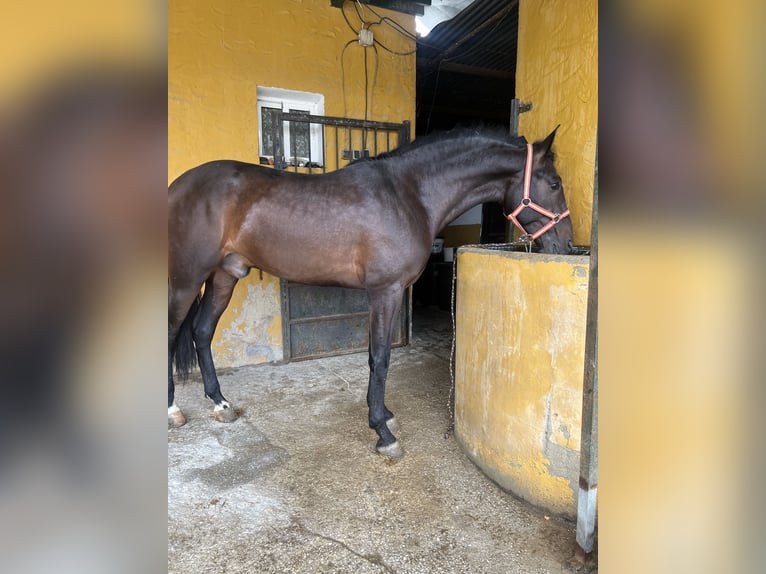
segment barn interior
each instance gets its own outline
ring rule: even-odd
[[[507,316],[499,323],[463,322],[492,332],[493,344],[475,351],[475,332],[464,333],[462,348],[454,350],[458,317],[476,319],[492,313],[479,298],[468,310],[455,301],[456,258],[481,268],[485,257],[497,272],[475,289],[500,293],[515,280],[507,252],[471,252],[471,245],[507,243],[514,232],[497,205],[478,205],[441,231],[423,275],[406,296],[392,355],[387,400],[401,418],[405,457],[397,462],[383,460],[372,448],[372,433],[366,426],[367,328],[365,295],[333,287],[308,287],[256,272],[241,280],[219,325],[212,348],[225,394],[240,411],[240,419],[226,426],[213,420],[197,373],[176,389],[190,422],[168,432],[168,572],[565,572],[585,566],[576,541],[585,328],[588,257],[532,260],[529,281],[555,284],[545,296],[532,291],[521,293],[534,309],[565,300],[566,309],[531,318],[531,323],[567,327],[541,329],[541,348],[573,354],[574,372],[552,371],[553,382],[538,376],[539,368],[500,350],[508,348]],[[595,2],[534,4],[521,1],[316,0],[288,4],[274,0],[252,4],[229,0],[218,4],[169,7],[169,180],[195,165],[223,156],[307,174],[337,169],[356,159],[385,151],[413,138],[460,125],[496,125],[538,141],[561,123],[555,149],[578,246],[591,244],[597,116],[597,10]],[[529,404],[520,406],[487,392],[482,396],[503,412],[514,407],[533,413],[535,425],[522,423],[534,444],[515,459],[496,449],[493,437],[476,437],[456,418],[471,422],[478,400],[464,400],[472,365],[495,365],[480,372],[505,387],[512,359],[515,378],[535,381],[514,396],[529,396]],[[474,286],[479,270],[461,283]],[[586,567],[596,568],[593,553]]]

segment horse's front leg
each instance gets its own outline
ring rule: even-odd
[[[369,412],[369,425],[380,436],[376,446],[378,453],[391,458],[400,458],[403,454],[402,449],[393,433],[398,431],[395,416],[386,407],[384,402],[386,381],[388,372],[394,323],[401,307],[403,291],[399,285],[380,290],[368,291],[370,311],[370,329],[369,358],[370,374],[367,397]]]

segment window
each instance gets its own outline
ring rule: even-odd
[[[275,112],[279,111],[309,115],[324,115],[324,98],[323,94],[257,86],[257,99],[259,126],[259,148],[261,161],[273,162],[274,152],[273,130],[276,116]],[[296,122],[284,122],[282,134],[285,160],[288,164],[306,165],[309,161],[313,164],[323,165],[324,153],[322,146],[322,125]]]

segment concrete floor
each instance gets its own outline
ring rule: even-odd
[[[574,550],[575,525],[549,516],[499,489],[468,460],[447,430],[451,328],[449,313],[432,310],[426,315],[416,314],[412,345],[393,351],[387,390],[387,404],[402,425],[398,437],[406,455],[394,463],[374,453],[375,433],[367,427],[366,388],[368,373],[366,353],[275,366],[261,365],[220,372],[223,394],[243,413],[240,419],[229,425],[213,421],[211,404],[203,398],[199,377],[177,386],[176,399],[190,421],[184,428],[168,430],[168,572],[283,573],[570,573],[568,565]]]

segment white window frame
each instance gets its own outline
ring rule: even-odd
[[[256,88],[258,115],[258,134],[259,156],[273,160],[273,155],[264,153],[262,111],[263,107],[280,109],[285,112],[292,110],[308,111],[310,115],[324,115],[324,95],[317,93],[299,91],[273,87],[257,86]],[[322,141],[322,135],[323,125],[317,124],[309,124],[309,134],[311,150],[311,161],[320,165],[324,165],[324,151]],[[292,160],[289,122],[285,122],[283,134],[283,148],[285,159],[288,163]],[[303,162],[308,161],[309,157],[298,157],[297,159]]]

